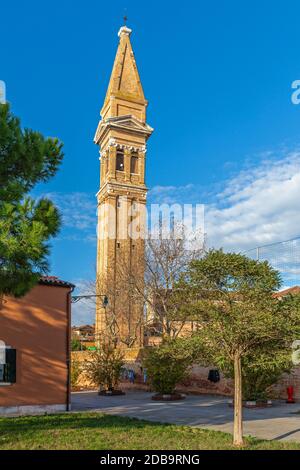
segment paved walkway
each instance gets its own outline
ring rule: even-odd
[[[160,422],[194,426],[228,432],[232,432],[233,409],[228,406],[228,399],[222,397],[208,396],[187,396],[185,400],[174,402],[157,402],[151,400],[151,393],[145,392],[130,391],[125,396],[109,397],[101,397],[95,392],[80,392],[72,394],[72,411],[98,411],[113,415],[118,415]],[[291,405],[281,402],[276,402],[274,406],[270,408],[244,410],[244,434],[264,439],[293,440],[300,442],[300,414],[294,413],[300,410],[300,403]]]

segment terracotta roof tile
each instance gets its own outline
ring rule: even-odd
[[[273,296],[274,297],[278,298],[286,296],[291,294],[299,294],[300,292],[300,286],[295,286],[288,288],[278,292],[274,293]]]
[[[73,288],[76,286],[70,282],[64,281],[55,276],[42,276],[40,279],[39,284],[53,286],[60,287],[64,287]]]

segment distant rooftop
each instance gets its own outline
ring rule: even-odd
[[[79,330],[93,330],[95,329],[95,325],[87,325],[89,324],[86,325],[72,326],[73,331],[74,330],[78,329]]]
[[[287,288],[281,291],[274,293],[273,296],[277,298],[283,297],[288,295],[299,294],[300,292],[300,286],[292,286],[294,287]]]

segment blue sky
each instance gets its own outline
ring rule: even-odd
[[[15,1],[1,4],[1,47],[0,80],[4,80],[7,88],[7,98],[16,114],[22,118],[23,125],[60,138],[65,143],[65,160],[57,176],[48,185],[36,188],[36,194],[51,194],[64,214],[64,227],[58,239],[54,241],[51,262],[51,273],[76,282],[93,277],[95,265],[96,203],[94,196],[99,187],[99,168],[98,151],[93,141],[118,42],[117,34],[126,6],[129,26],[133,29],[132,42],[146,97],[149,101],[148,123],[156,129],[149,143],[147,158],[147,183],[150,190],[150,201],[198,202],[207,204],[207,232],[211,245],[237,249],[245,249],[261,244],[287,239],[299,235],[300,157],[300,107],[291,103],[291,83],[300,77],[300,63],[298,54],[300,5],[298,1],[276,2],[266,0],[238,1],[230,0],[171,2],[114,1],[109,3],[99,0],[44,0]]]

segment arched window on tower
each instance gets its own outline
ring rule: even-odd
[[[116,161],[116,170],[119,171],[124,171],[124,154],[123,150],[119,149],[117,150]]]
[[[131,159],[131,167],[130,172],[133,174],[137,174],[138,172],[138,156],[136,152],[132,154]]]

